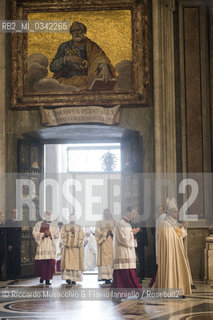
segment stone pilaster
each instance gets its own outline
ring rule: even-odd
[[[172,178],[172,181],[176,187],[176,173],[177,169],[176,162],[176,129],[175,106],[175,81],[174,58],[174,37],[173,14],[174,7],[175,5],[173,0],[154,0],[152,5],[153,15],[153,66],[154,88],[154,120],[155,142],[155,167],[156,177],[159,177],[159,173],[163,173],[165,178],[167,177],[167,173],[169,173],[168,179]],[[156,189],[156,204],[166,200],[164,199],[169,195],[165,193],[161,198]]]
[[[0,64],[0,117],[1,121],[0,130],[0,211],[5,211],[5,183],[6,161],[6,127],[5,129],[6,121],[6,116],[5,99],[6,101],[5,92],[6,87],[5,83],[6,69],[5,71],[6,66],[5,61],[6,56],[5,55],[5,46],[6,34],[2,33],[0,33],[0,57],[1,55]],[[6,16],[6,0],[2,0],[1,2],[0,0],[0,20],[4,20]]]

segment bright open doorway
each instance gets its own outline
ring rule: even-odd
[[[86,227],[85,215],[91,220],[90,227],[94,227],[97,220],[102,218],[103,209],[107,207],[111,208],[114,218],[118,220],[129,204],[139,207],[139,211],[143,214],[143,138],[138,131],[128,129],[117,126],[110,126],[94,124],[73,124],[64,126],[41,128],[41,129],[23,134],[23,139],[19,139],[18,144],[18,148],[17,167],[21,177],[32,183],[34,187],[32,195],[35,206],[34,208],[37,222],[41,220],[45,209],[49,209],[52,213],[52,219],[57,222],[64,221],[65,224],[69,215],[69,210],[76,209],[77,215],[80,207],[81,219],[79,223]],[[110,171],[100,171],[95,168],[98,172],[80,172],[69,170],[62,172],[61,166],[67,169],[67,153],[59,151],[72,143],[76,148],[78,144],[93,144],[97,141],[108,145],[120,143],[120,171],[114,168]],[[28,206],[23,206],[23,220],[22,224],[25,229],[22,240],[23,247],[22,255],[28,259],[21,262],[22,275],[26,276],[30,276],[34,274],[34,240],[32,237],[32,229],[35,225],[35,221],[29,219],[29,211]],[[74,176],[79,178],[79,183],[73,184],[77,179],[73,180]],[[11,203],[12,194],[8,194],[8,201]],[[114,153],[115,150],[111,150],[106,150]],[[27,193],[28,189],[22,191]]]
[[[57,222],[65,224],[69,222],[69,215],[74,212],[77,217],[77,223],[83,227],[85,232],[85,268],[87,272],[96,272],[97,247],[95,239],[95,225],[98,220],[102,220],[103,209],[109,208],[114,218],[121,215],[121,193],[120,189],[121,181],[121,144],[118,142],[112,143],[83,143],[61,144],[44,144],[44,175],[48,184],[44,188],[44,205],[46,210],[51,210]],[[88,246],[90,249],[86,250]]]

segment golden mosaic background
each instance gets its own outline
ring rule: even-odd
[[[115,10],[113,11],[94,11],[72,12],[54,12],[28,13],[28,20],[66,20],[70,21],[70,25],[75,21],[83,22],[87,27],[87,37],[96,42],[105,52],[110,59],[113,65],[122,60],[132,60],[132,46],[131,23],[131,10]],[[71,35],[69,32],[63,33],[28,33],[28,55],[39,52],[45,55],[50,63],[54,57],[60,44],[71,39]],[[52,77],[52,73],[49,71],[48,77]]]

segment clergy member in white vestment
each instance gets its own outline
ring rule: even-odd
[[[134,291],[141,295],[142,290],[137,277],[136,272],[136,261],[135,244],[134,237],[140,230],[140,228],[131,228],[130,222],[134,220],[138,213],[136,209],[129,207],[128,206],[125,216],[119,221],[116,224],[114,232],[114,242],[113,265],[113,282],[111,286],[112,289],[116,289],[115,291],[119,292],[119,288],[122,293],[122,289],[138,289]]]
[[[183,225],[177,222],[178,216],[178,208],[176,202],[174,198],[173,197],[171,201],[167,198],[167,208],[168,206],[167,214],[165,218],[161,223],[159,229],[158,254],[158,268],[155,285],[156,288],[171,289],[181,289],[182,291],[181,295],[191,294],[191,287],[192,281],[190,268],[186,254],[184,246],[184,240],[187,236],[187,232]]]
[[[98,281],[105,281],[106,284],[110,284],[112,279],[112,269],[113,247],[113,240],[114,226],[114,222],[111,213],[109,209],[104,209],[103,216],[103,220],[97,222],[96,224],[95,233],[95,237],[97,242],[98,250],[98,256],[97,260],[98,272]]]
[[[91,228],[87,227],[85,229],[84,248],[84,262],[85,270],[92,271],[94,271],[96,266],[97,254],[97,246],[95,237],[91,232]]]
[[[83,280],[84,262],[83,246],[84,238],[84,233],[83,228],[79,225],[75,223],[76,217],[73,213],[70,216],[70,223],[63,226],[61,232],[61,238],[64,246],[62,252],[61,263],[62,279],[65,280],[69,284],[77,284],[75,283]]]
[[[51,285],[50,280],[55,272],[56,254],[56,241],[59,236],[59,229],[56,223],[51,221],[51,212],[46,211],[44,215],[44,219],[36,224],[33,230],[33,235],[37,244],[37,247],[35,259],[35,272],[36,276],[40,277],[40,283],[42,283],[45,279],[46,285]]]

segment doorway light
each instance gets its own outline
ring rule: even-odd
[[[72,144],[66,145],[67,151],[67,171],[70,172],[112,172],[121,172],[121,152],[120,147],[121,149],[120,143],[90,143],[88,144]],[[113,165],[111,166],[111,170],[106,170],[107,165],[106,167],[103,163],[104,159],[107,159],[107,154],[110,154],[112,159],[114,159]],[[109,155],[108,158],[109,160]]]

